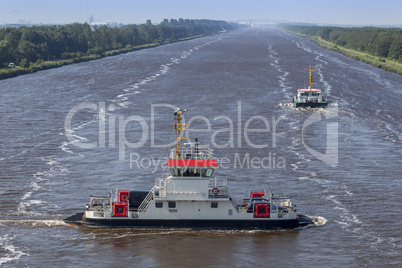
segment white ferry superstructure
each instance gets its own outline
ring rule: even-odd
[[[219,179],[211,177],[218,166],[216,160],[212,158],[212,150],[206,146],[201,146],[195,138],[195,142],[182,144],[181,130],[185,129],[182,122],[184,110],[178,109],[175,113],[176,147],[171,150],[166,166],[168,170],[168,174],[161,178],[157,178],[151,190],[145,191],[138,191],[120,190],[112,191],[106,196],[90,196],[90,201],[86,206],[84,213],[78,213],[63,220],[67,223],[80,226],[95,227],[148,228],[195,228],[218,229],[293,229],[308,225],[313,223],[312,219],[306,216],[296,214],[296,210],[290,199],[286,197],[276,197],[265,190],[258,190],[248,191],[249,195],[242,199],[237,199],[231,196],[229,192],[226,178]]]

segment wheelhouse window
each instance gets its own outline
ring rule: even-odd
[[[199,177],[200,175],[200,168],[185,168],[183,171],[183,176],[188,177]]]
[[[212,168],[196,168],[190,167],[188,168],[170,168],[170,173],[171,171],[172,176],[181,177],[179,176],[190,177],[211,177],[214,171],[214,169]]]
[[[170,168],[170,173],[171,171],[172,176],[181,176],[180,173],[181,175],[180,169],[176,168]]]
[[[212,168],[203,168],[201,172],[201,176],[204,177],[211,177],[213,173],[214,169]]]

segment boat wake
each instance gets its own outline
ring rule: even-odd
[[[325,217],[317,216],[307,216],[310,217],[312,219],[314,226],[322,226],[326,224],[327,223],[327,219],[323,218]]]
[[[67,226],[67,225],[63,220],[51,219],[42,219],[22,220],[15,219],[13,220],[0,220],[0,226],[18,227],[19,226],[23,225],[29,227],[50,227],[63,226]]]
[[[137,94],[144,90],[144,86],[150,82],[154,81],[160,77],[166,75],[169,71],[173,65],[181,64],[179,63],[183,60],[185,60],[190,56],[191,56],[193,52],[203,48],[216,42],[222,40],[222,38],[217,38],[219,39],[212,40],[183,51],[179,56],[175,57],[171,57],[167,63],[161,64],[158,71],[153,74],[146,77],[137,82],[132,85],[128,85],[123,91],[124,93],[118,95],[116,100],[110,100],[115,103],[120,108],[124,108],[128,107],[128,105],[132,103],[128,98],[131,95]]]
[[[278,57],[278,53],[273,49],[273,45],[272,44],[267,47],[269,55],[267,56],[273,60],[274,61],[269,64],[272,66],[280,73],[282,74],[278,76],[278,82],[281,89],[282,93],[286,98],[290,98],[291,94],[288,92],[291,88],[291,87],[287,85],[287,77],[289,74],[289,72],[283,70],[283,67],[281,67],[280,62],[280,58]]]
[[[14,236],[7,234],[2,237],[0,237],[0,249],[6,253],[1,257],[0,258],[0,265],[2,265],[8,262],[17,260],[21,258],[21,257],[25,255],[29,255],[21,250],[20,248],[13,245],[12,241],[14,240],[15,236]]]
[[[3,230],[7,229],[8,234],[0,236],[0,266],[10,262],[14,263],[22,257],[31,255],[26,252],[27,251],[25,247],[19,246],[19,242],[18,244],[20,234],[12,234],[14,228],[29,227],[27,228],[38,227],[43,227],[47,228],[52,227],[66,226],[67,224],[63,222],[65,221],[53,219],[39,219],[27,220],[11,219],[9,220],[0,220],[0,225]]]

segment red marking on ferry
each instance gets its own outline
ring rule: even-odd
[[[298,92],[310,92],[310,90],[308,89],[298,89]],[[311,89],[311,92],[321,92],[321,90],[319,89]]]
[[[166,165],[166,166],[171,167],[218,167],[218,165],[215,159],[169,159]]]

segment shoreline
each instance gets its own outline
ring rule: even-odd
[[[34,73],[40,71],[56,68],[71,64],[90,61],[117,55],[135,51],[149,48],[153,48],[159,46],[174,43],[186,41],[202,37],[209,36],[204,34],[182,38],[175,41],[162,43],[152,43],[135,46],[127,47],[115,50],[106,51],[101,54],[94,54],[68,59],[63,59],[51,61],[44,61],[38,64],[35,64],[27,68],[23,68],[18,66],[11,68],[4,68],[0,69],[0,80],[16,77],[22,75]]]
[[[366,53],[354,50],[339,46],[335,44],[325,40],[317,36],[312,36],[286,30],[282,29],[283,31],[303,37],[308,37],[313,42],[317,44],[322,48],[336,52],[353,59],[369,64],[374,67],[382,69],[386,71],[391,72],[402,75],[402,64],[393,61],[388,59],[376,56]]]

